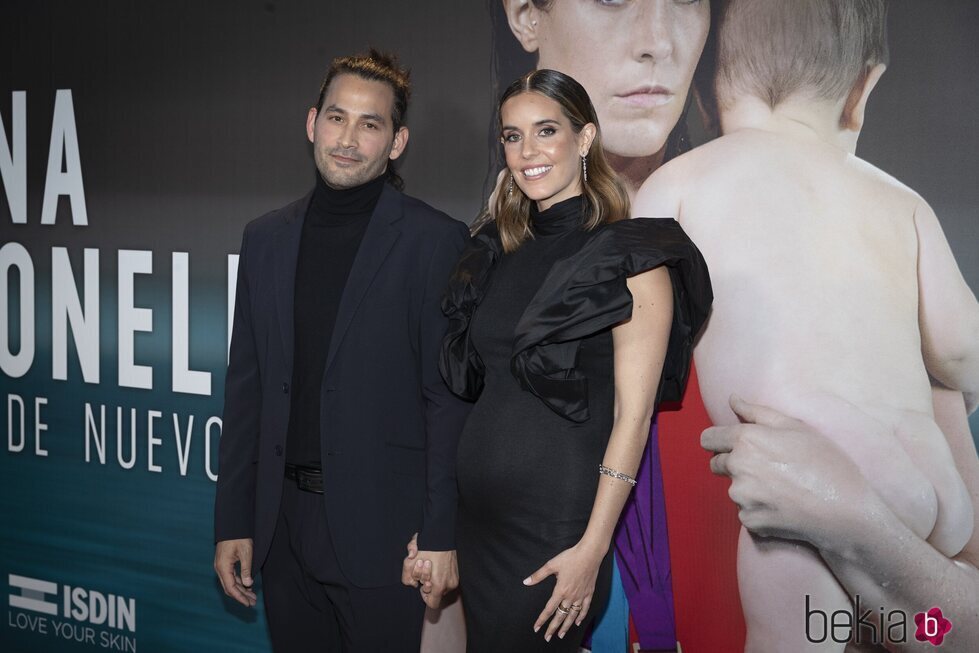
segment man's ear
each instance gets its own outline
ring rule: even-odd
[[[536,52],[539,46],[537,32],[538,23],[541,12],[532,4],[531,0],[502,0],[507,17],[508,23],[514,35],[525,50],[530,53]]]
[[[406,148],[409,138],[409,129],[405,126],[401,126],[395,134],[392,148],[389,157],[390,160],[394,160],[400,157]]]
[[[885,64],[878,64],[871,66],[867,66],[853,85],[844,105],[839,124],[842,129],[860,133],[863,126],[866,106],[870,95],[886,69]]]
[[[307,139],[312,143],[314,141],[315,123],[318,113],[317,109],[315,107],[311,107],[308,112],[306,126]]]

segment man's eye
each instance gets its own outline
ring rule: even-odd
[[[329,116],[329,120],[339,123],[342,122],[342,117],[334,115],[335,116]]]
[[[374,123],[365,123],[365,127],[368,129],[373,130],[377,129],[377,125]]]

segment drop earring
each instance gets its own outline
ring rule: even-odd
[[[507,189],[506,193],[508,197],[512,196],[514,181],[513,175],[511,174],[508,182]]]
[[[583,175],[583,182],[586,183],[588,178],[587,171],[587,159],[585,155],[581,156]]]

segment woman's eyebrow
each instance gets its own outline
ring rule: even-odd
[[[560,123],[556,120],[552,119],[544,119],[536,121],[532,124],[536,127],[546,125],[557,125]],[[520,128],[510,125],[503,125],[502,130],[507,130],[520,131]]]

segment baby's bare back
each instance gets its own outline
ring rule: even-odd
[[[708,260],[716,295],[710,323],[697,347],[698,369],[708,387],[743,388],[743,393],[768,399],[811,394],[840,396],[859,406],[890,407],[930,414],[930,386],[921,355],[917,305],[916,239],[913,218],[916,195],[869,165],[837,149],[816,143],[786,142],[759,132],[727,136],[687,155],[701,158],[698,166],[715,172],[701,177],[682,199],[680,222]],[[707,404],[712,416],[722,416],[727,409],[726,393]]]
[[[737,421],[727,404],[731,393],[770,406],[812,424],[843,447],[867,475],[876,474],[880,490],[913,529],[938,535],[935,545],[954,554],[968,538],[963,521],[972,507],[959,477],[942,434],[932,419],[930,383],[922,356],[918,306],[917,241],[913,215],[920,199],[914,192],[872,166],[824,143],[785,139],[760,131],[743,131],[719,139],[671,163],[666,175],[679,181],[679,221],[703,253],[710,269],[715,297],[711,318],[695,351],[702,396],[713,421],[719,425]],[[909,483],[909,475],[925,476],[930,483]]]

